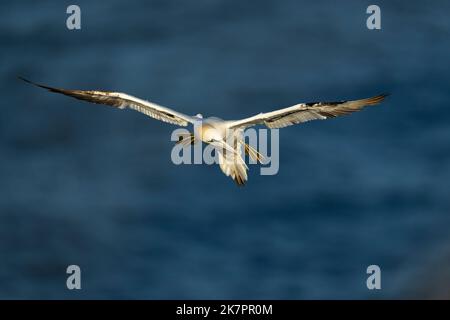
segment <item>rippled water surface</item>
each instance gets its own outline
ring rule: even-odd
[[[3,1],[0,5],[0,87],[2,92],[0,126],[0,298],[276,298],[303,299],[326,298],[388,298],[444,296],[449,289],[439,279],[449,274],[441,258],[448,253],[450,222],[449,182],[450,178],[450,26],[448,1],[378,1],[382,14],[382,30],[370,31],[366,27],[368,1],[263,1],[251,2],[218,0],[184,1],[121,1],[95,2],[78,0],[82,13],[82,30],[69,32],[65,25],[67,4],[55,1]],[[176,166],[170,161],[172,127],[131,111],[120,111],[47,93],[17,80],[17,74],[60,87],[122,91],[175,108],[181,112],[230,119],[244,117],[304,101],[354,99],[389,91],[391,95],[385,104],[351,116],[290,127],[280,131],[280,172],[274,176],[259,176],[259,168],[252,164],[248,186],[240,189],[215,166],[193,165]],[[75,292],[65,289],[67,265],[76,264],[82,268],[82,291]],[[382,270],[382,291],[372,292],[365,287],[367,265],[378,264]]]

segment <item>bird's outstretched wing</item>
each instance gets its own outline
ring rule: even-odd
[[[169,123],[182,126],[186,126],[193,121],[191,117],[173,110],[169,108],[161,106],[151,102],[143,100],[127,94],[118,92],[99,91],[91,90],[72,90],[49,87],[49,86],[38,84],[23,78],[19,77],[22,80],[34,85],[48,90],[52,92],[58,93],[73,97],[77,99],[99,104],[103,104],[119,108],[120,109],[130,108],[140,112],[158,120]]]
[[[334,102],[323,102],[303,103],[275,111],[266,113],[262,113],[245,119],[235,121],[231,121],[227,124],[230,129],[237,128],[244,128],[259,124],[263,124],[270,128],[281,128],[292,125],[312,120],[321,119],[326,119],[348,114],[360,110],[366,106],[375,105],[383,101],[387,94],[382,94],[370,98],[357,100]]]

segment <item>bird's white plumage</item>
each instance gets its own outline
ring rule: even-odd
[[[200,140],[214,146],[219,154],[220,167],[224,174],[231,177],[239,185],[244,185],[248,178],[247,173],[248,168],[240,154],[242,147],[253,158],[260,160],[264,158],[258,152],[243,142],[243,132],[245,128],[260,124],[272,128],[280,128],[312,120],[329,118],[347,114],[361,110],[363,107],[380,103],[387,95],[380,95],[365,99],[349,101],[303,103],[274,111],[260,114],[244,119],[232,121],[226,121],[213,117],[203,119],[202,114],[192,117],[163,106],[124,93],[92,90],[76,90],[60,89],[34,83],[21,77],[22,80],[50,91],[62,94],[93,103],[109,105],[121,109],[130,108],[161,121],[182,126],[186,126],[190,123],[194,125],[194,133],[189,135],[181,135],[179,143],[190,144]],[[233,143],[229,145],[230,136]]]
[[[122,109],[129,108],[140,112],[148,116],[156,119],[165,122],[182,126],[186,126],[194,121],[194,118],[160,105],[120,92],[115,92],[92,90],[73,90],[56,88],[34,83],[28,80],[21,78],[23,80],[30,83],[53,92],[62,94],[93,103],[108,105]]]
[[[244,128],[259,124],[265,125],[270,128],[281,128],[295,124],[319,119],[321,120],[347,114],[361,110],[363,107],[380,103],[387,95],[379,95],[370,98],[350,101],[302,103],[289,107],[266,113],[261,113],[251,117],[239,120],[229,122],[227,126],[231,129],[236,128]]]
[[[193,118],[182,113],[175,111],[171,109],[157,104],[149,101],[143,100],[127,94],[123,93],[113,93],[124,102],[119,108],[123,109],[128,107],[144,114],[151,117],[161,121],[182,126],[187,126],[188,124],[193,122]]]

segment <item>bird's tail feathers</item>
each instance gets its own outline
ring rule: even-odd
[[[235,153],[225,152],[218,150],[219,161],[219,165],[221,169],[226,176],[230,176],[235,181],[238,186],[243,186],[248,179],[247,172],[248,168],[243,159],[239,153]]]

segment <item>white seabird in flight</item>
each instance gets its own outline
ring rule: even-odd
[[[244,142],[243,133],[246,128],[256,125],[264,125],[271,129],[280,128],[312,120],[332,118],[358,111],[367,106],[375,105],[381,102],[388,94],[383,94],[364,99],[333,102],[322,102],[302,103],[289,107],[266,113],[261,113],[251,117],[239,120],[224,120],[214,117],[204,118],[199,114],[195,116],[189,116],[171,109],[124,93],[92,90],[72,90],[56,88],[38,84],[23,78],[18,77],[22,80],[53,92],[62,94],[93,103],[109,105],[121,109],[130,108],[161,121],[181,126],[194,125],[193,133],[180,137],[179,143],[190,144],[200,141],[214,146],[219,157],[219,165],[224,174],[231,177],[238,185],[244,185],[248,178],[247,173],[248,168],[240,153],[242,146],[249,156],[261,163],[262,157],[260,153]],[[227,141],[234,141],[231,146]]]

